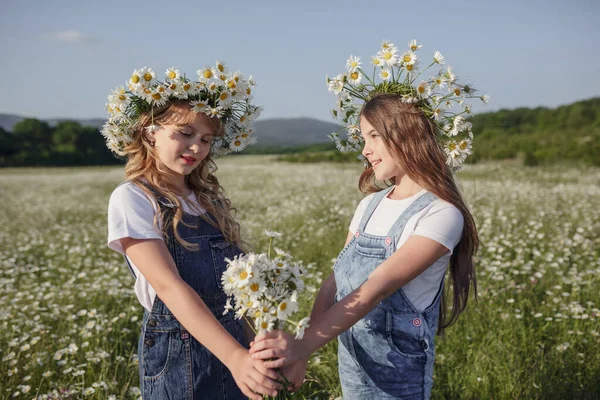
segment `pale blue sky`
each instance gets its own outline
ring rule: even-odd
[[[256,102],[265,108],[262,118],[303,116],[331,120],[329,112],[334,97],[327,92],[325,77],[342,73],[347,59],[352,53],[367,61],[378,49],[382,39],[389,39],[403,51],[409,40],[415,38],[423,45],[419,56],[430,58],[435,50],[440,50],[463,83],[471,82],[484,93],[490,93],[493,99],[487,107],[477,104],[473,111],[542,106],[552,107],[600,95],[600,0],[416,1],[266,1],[60,1],[2,0],[0,7],[0,85],[5,93],[0,98],[0,112],[43,118],[105,118],[104,104],[109,90],[124,83],[134,69],[149,65],[162,76],[166,68],[174,65],[189,76],[194,76],[197,69],[218,59],[226,62],[230,68],[254,75],[259,85],[255,90]]]

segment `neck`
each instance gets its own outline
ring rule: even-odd
[[[398,200],[408,198],[420,192],[424,188],[418,184],[405,174],[400,177],[396,177],[396,183],[395,187],[392,192],[389,196],[389,198]]]
[[[185,181],[185,176],[178,174],[172,173],[168,178],[169,182],[177,189],[179,195],[183,195],[187,196],[189,194],[190,190],[187,185]]]

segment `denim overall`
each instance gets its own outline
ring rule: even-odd
[[[347,331],[340,335],[338,341],[338,353],[339,371],[344,399],[351,400],[398,399],[429,399],[433,382],[434,338],[438,322],[440,301],[443,284],[443,279],[434,301],[422,313],[415,309],[401,288],[385,299]],[[418,197],[397,219],[386,236],[377,236],[364,233],[367,223],[378,205],[393,188],[389,188],[375,194],[364,214],[355,235],[339,255],[334,268],[335,279],[337,287],[336,302],[340,300],[364,283],[373,270],[395,252],[397,241],[403,231],[408,220],[437,198],[428,192]]]
[[[186,330],[176,319],[157,295],[150,313],[145,309],[138,349],[140,382],[143,398],[151,400],[168,399],[172,400],[195,399],[209,400],[238,399],[246,399],[236,384],[229,370],[208,350],[189,334]],[[197,292],[215,317],[236,340],[247,349],[248,345],[240,321],[234,319],[232,313],[223,316],[226,297],[221,285],[221,277],[226,268],[225,257],[232,259],[242,251],[226,240],[220,231],[198,216],[185,213],[178,226],[178,230],[183,240],[199,245],[199,251],[190,251],[177,242],[170,227],[165,242],[181,277],[191,288]],[[157,196],[157,200],[163,214],[163,223],[173,219],[174,206],[165,199]],[[187,227],[183,222],[197,226]]]

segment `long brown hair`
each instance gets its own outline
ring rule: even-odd
[[[155,194],[145,186],[143,180],[147,181],[156,193],[176,205],[172,223],[173,232],[178,242],[188,249],[193,250],[198,248],[180,237],[177,227],[179,223],[187,224],[182,220],[183,214],[180,201],[177,195],[177,190],[166,178],[165,172],[167,167],[163,165],[150,141],[145,133],[145,128],[153,123],[157,125],[176,124],[187,124],[194,120],[197,114],[191,110],[191,107],[187,101],[173,101],[167,105],[154,109],[153,117],[150,113],[141,115],[135,127],[135,131],[132,142],[126,146],[127,160],[125,168],[125,175],[127,179],[135,184],[151,197]],[[208,212],[200,217],[214,226],[218,227],[228,241],[242,248],[246,247],[241,238],[240,225],[235,220],[233,215],[236,211],[232,206],[217,178],[214,174],[217,168],[209,153],[203,161],[185,178],[186,185],[195,193],[199,205]],[[170,221],[165,221],[165,217],[159,209],[154,221],[155,225],[161,220],[163,235],[166,235],[171,226]],[[217,137],[222,135],[222,124],[207,116],[205,117],[214,125]]]
[[[387,149],[407,175],[419,185],[457,208],[461,213],[464,219],[462,235],[450,259],[450,273],[453,291],[453,301],[451,314],[447,315],[446,301],[449,287],[443,292],[440,307],[440,321],[438,327],[438,335],[455,322],[465,308],[472,288],[475,299],[477,295],[476,277],[473,257],[479,247],[479,239],[474,220],[456,185],[452,172],[445,162],[446,158],[436,139],[437,131],[432,121],[426,117],[418,107],[413,104],[403,103],[400,96],[392,94],[378,94],[365,103],[361,111],[361,118],[366,118],[379,134]],[[382,190],[376,183],[372,166],[368,165],[360,176],[359,187],[362,192],[369,193]],[[385,183],[388,187],[396,183],[392,180]]]

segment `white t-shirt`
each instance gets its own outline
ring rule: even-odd
[[[445,246],[449,251],[411,281],[402,287],[405,294],[417,310],[424,311],[433,301],[443,278],[453,250],[461,238],[464,221],[461,213],[454,205],[442,200],[436,199],[428,206],[410,218],[397,242],[397,249],[406,242],[411,235],[423,236],[433,240]],[[373,213],[365,228],[365,233],[380,236],[386,236],[390,229],[398,218],[417,198],[426,193],[425,189],[408,198],[400,200],[394,200],[384,197]],[[371,194],[362,200],[356,210],[349,229],[352,234],[356,232],[366,209],[375,194]]]
[[[113,250],[125,255],[119,239],[128,237],[136,239],[163,239],[161,232],[159,227],[154,226],[154,217],[158,210],[156,199],[148,197],[144,191],[131,182],[127,181],[117,187],[111,195],[108,207],[108,247]],[[154,300],[156,296],[156,292],[134,264],[131,259],[127,258],[136,277],[134,290],[139,301],[147,310],[151,311]],[[185,202],[184,197],[179,197],[184,212],[199,216],[206,211],[198,205],[195,194],[191,193]],[[190,208],[190,204],[195,205]]]

